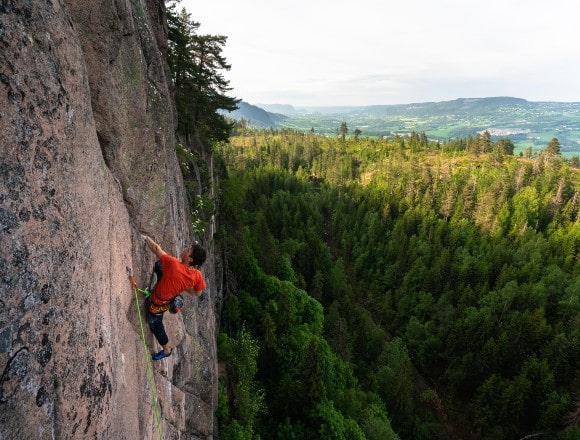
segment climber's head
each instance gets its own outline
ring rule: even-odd
[[[190,266],[195,267],[199,267],[205,262],[206,258],[206,252],[204,248],[199,245],[200,244],[195,243],[190,247],[183,249],[183,250],[180,256],[182,262]]]
[[[206,258],[206,250],[198,244],[196,243],[192,245],[190,257],[192,261],[191,260],[190,266],[200,266],[205,262]]]

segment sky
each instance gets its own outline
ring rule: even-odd
[[[509,96],[535,101],[580,102],[580,0],[337,0],[182,0],[178,8],[184,7],[201,26],[197,33],[228,36],[223,54],[232,67],[225,75],[233,89],[230,95],[253,104],[289,104],[296,107],[315,106],[402,104],[482,97]]]

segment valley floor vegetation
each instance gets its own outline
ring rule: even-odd
[[[473,150],[462,139],[442,144],[429,142],[425,136],[384,140],[328,138],[291,131],[244,131],[215,147],[222,174],[218,211],[220,227],[217,236],[224,253],[226,291],[218,347],[223,372],[219,389],[220,439],[502,439],[543,438],[566,440],[579,439],[580,379],[578,364],[580,357],[580,195],[578,171],[552,150],[527,158],[514,157],[508,146],[498,142]]]
[[[570,440],[580,438],[580,381],[578,363],[580,356],[580,200],[578,158],[562,159],[558,140],[553,138],[542,152],[513,157],[514,143],[506,138],[493,141],[489,133],[437,144],[417,133],[392,139],[362,139],[360,129],[350,138],[344,122],[331,138],[288,130],[259,132],[238,126],[230,138],[233,125],[219,111],[234,111],[239,101],[227,94],[232,90],[222,73],[230,68],[222,54],[226,36],[198,34],[199,24],[172,0],[167,5],[168,50],[167,59],[175,89],[179,144],[177,154],[189,197],[193,233],[202,234],[217,211],[219,229],[215,236],[223,252],[225,292],[218,344],[221,371],[217,414],[220,440],[267,439],[291,440],[370,439],[506,439],[543,438]],[[213,197],[210,174],[220,181],[219,198]]]

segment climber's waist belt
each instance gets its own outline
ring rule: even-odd
[[[149,311],[153,314],[158,314],[163,313],[168,310],[171,304],[172,300],[166,301],[162,301],[157,298],[155,290],[149,297],[148,303],[148,307]]]

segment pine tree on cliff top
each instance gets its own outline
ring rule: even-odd
[[[180,13],[176,12],[176,3],[171,3],[167,9],[168,38],[169,42],[168,61],[175,87],[175,97],[178,115],[178,132],[184,136],[187,144],[193,138],[214,141],[226,141],[229,137],[231,125],[218,111],[223,110],[232,111],[237,108],[238,99],[228,96],[227,93],[232,90],[222,73],[223,70],[229,71],[231,67],[221,53],[228,37],[217,35],[201,35],[197,33],[200,23],[193,21],[190,14],[183,8]]]

